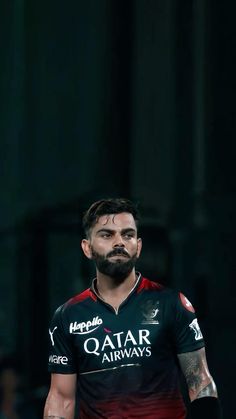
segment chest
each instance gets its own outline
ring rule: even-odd
[[[70,330],[79,365],[82,370],[109,368],[114,368],[119,364],[135,363],[138,364],[145,364],[156,358],[166,357],[170,343],[168,326],[163,305],[158,301],[154,299],[148,299],[142,302],[138,301],[122,307],[117,312],[107,305],[101,304],[97,304],[95,309],[91,311],[89,308],[78,314],[78,320],[74,319],[70,324]],[[83,317],[81,322],[82,313]]]

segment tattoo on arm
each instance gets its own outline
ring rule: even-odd
[[[196,398],[199,398],[208,396],[217,397],[217,393],[215,384],[209,372],[207,365],[204,348],[199,350],[178,355],[180,365],[186,380],[188,386],[190,399],[192,400]]]
[[[217,397],[216,387],[213,381],[210,383],[197,394],[197,398],[206,397]]]

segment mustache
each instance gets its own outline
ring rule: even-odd
[[[112,251],[108,253],[106,257],[108,258],[109,257],[122,255],[123,256],[130,258],[130,256],[128,252],[122,248],[117,248]]]

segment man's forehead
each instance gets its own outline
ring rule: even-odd
[[[135,219],[134,221],[133,215],[129,213],[123,212],[124,213],[114,214],[109,214],[100,216],[97,221],[94,227],[96,228],[96,226],[100,228],[103,226],[112,228],[116,227],[125,228],[136,228]]]

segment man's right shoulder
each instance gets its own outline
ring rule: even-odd
[[[97,299],[96,295],[92,292],[91,288],[88,288],[86,289],[80,293],[72,297],[64,303],[62,307],[64,309],[68,308],[77,304],[79,304],[87,300],[96,301]]]
[[[63,316],[73,312],[74,312],[74,308],[79,306],[80,304],[87,301],[92,303],[97,300],[97,299],[96,295],[92,292],[90,288],[88,288],[80,293],[76,294],[61,305],[57,307],[54,313],[54,318],[61,319],[65,317]],[[83,303],[80,307],[82,308],[83,307]]]

